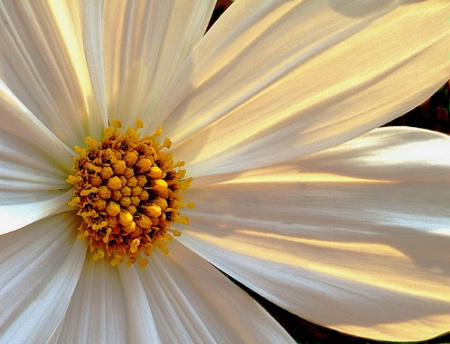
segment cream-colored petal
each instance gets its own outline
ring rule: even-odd
[[[193,343],[287,343],[294,342],[281,326],[259,305],[252,298],[223,275],[206,261],[176,241],[169,244],[170,254],[166,256],[158,250],[154,253],[147,268],[140,273],[145,292],[154,315],[155,324],[162,342],[167,343],[178,343],[182,342]]]
[[[152,313],[147,296],[146,296],[143,285],[135,268],[135,267],[128,268],[124,264],[120,264],[118,267],[124,293],[124,300],[126,308],[128,333],[128,338],[127,342],[132,343],[163,343],[155,326],[154,318],[156,316]]]
[[[187,1],[162,1],[109,1],[105,3],[103,27],[103,48],[108,111],[110,118],[119,118],[124,125],[133,124],[136,117],[141,117],[146,124],[150,123],[157,126],[161,124],[160,115],[153,112],[176,71],[197,42],[204,33],[214,6],[214,1],[205,0]]]
[[[50,338],[58,326],[68,307],[82,268],[86,249],[85,242],[76,239],[75,229],[78,222],[73,213],[67,212],[40,221],[18,231],[0,236],[0,310],[0,342],[5,343],[43,343]]]
[[[324,181],[332,181],[377,180],[381,182],[409,182],[413,181],[424,182],[441,182],[450,179],[450,156],[446,153],[450,149],[449,136],[432,131],[409,127],[383,127],[374,130],[362,136],[337,146],[306,156],[300,153],[292,159],[281,164],[241,172],[202,176],[195,178],[192,184],[192,188],[231,181],[242,183],[271,181],[276,174],[280,180],[286,179],[288,181],[294,180],[307,182]]]
[[[119,274],[118,269],[110,265],[108,260],[94,262],[89,254],[85,261],[81,276],[73,296],[68,310],[66,314],[59,338],[59,343],[126,343],[128,336],[127,317],[125,305],[125,291],[122,286]]]
[[[67,51],[75,62],[81,85],[85,94],[86,112],[83,121],[87,121],[89,130],[85,130],[85,135],[98,138],[102,135],[102,131],[108,124],[102,46],[102,29],[103,7],[103,0],[89,1],[91,0],[72,0],[64,2],[57,0],[49,0],[59,26],[63,28]]]
[[[32,222],[67,209],[65,205],[70,199],[69,184],[65,182],[72,164],[71,151],[15,97],[5,84],[0,81],[0,205],[0,217],[2,221],[0,233],[5,233],[22,227]]]
[[[62,2],[36,2],[9,1],[0,3],[0,78],[30,111],[63,142],[70,147],[82,143],[86,135],[97,135],[101,128],[100,114],[104,116],[104,100],[101,96],[98,74],[93,73],[91,78],[90,72],[96,67],[91,58],[92,54],[101,55],[101,45],[96,46],[91,42],[84,44],[85,37],[90,35],[96,26],[95,20],[99,19],[99,14],[92,7],[89,15],[81,10],[79,2],[72,1]],[[88,51],[88,57],[84,51]]]
[[[156,112],[169,115],[164,124],[165,134],[174,141],[173,151],[177,158],[187,162],[186,166],[193,175],[210,174],[244,170],[281,162],[299,154],[307,154],[344,142],[378,126],[408,111],[433,94],[450,77],[450,26],[448,20],[450,3],[445,1],[413,1],[351,2],[342,0],[298,1],[251,1],[238,1],[230,7],[198,44],[177,75]]]
[[[450,137],[419,129],[387,128],[377,130],[351,142],[297,161],[289,165],[269,168],[247,173],[218,184],[194,188],[185,196],[196,204],[196,209],[183,211],[192,220],[189,229],[183,231],[180,241],[219,268],[273,302],[294,313],[313,322],[359,336],[383,340],[409,341],[422,340],[436,336],[449,330],[450,316],[450,252],[450,214],[447,207],[450,202]]]
[[[45,175],[47,179],[64,179],[73,164],[72,157],[73,152],[53,133],[14,95],[12,91],[4,82],[0,80],[0,143],[2,147],[2,164],[14,159],[15,156],[23,156],[17,158],[18,162],[20,159],[24,169],[32,167],[36,174]]]
[[[20,195],[14,195],[14,188],[11,192],[7,192],[5,196],[0,197],[0,217],[2,221],[0,228],[0,235],[19,229],[34,222],[56,214],[73,210],[67,204],[70,200],[72,196],[71,190],[63,192],[50,190],[46,191],[23,193],[18,192]],[[6,196],[11,193],[13,195],[9,198]]]
[[[59,338],[61,334],[61,331],[63,326],[64,320],[65,317],[63,317],[59,323],[45,343],[46,344],[59,344]]]
[[[450,136],[432,131],[408,127],[386,127],[376,129],[354,140],[292,162],[291,166],[299,167],[299,173],[329,173],[354,178],[377,180],[381,182],[434,182],[445,183],[450,181]]]

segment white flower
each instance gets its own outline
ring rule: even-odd
[[[450,138],[424,130],[401,128],[379,129],[363,134],[411,109],[432,94],[450,75],[450,3],[443,1],[409,1],[355,2],[332,0],[302,1],[274,1],[237,0],[203,38],[214,1],[49,1],[1,1],[0,6],[0,234],[0,341],[19,343],[62,342],[131,343],[216,342],[288,342],[292,339],[259,305],[212,266],[218,268],[276,304],[311,321],[357,335],[380,339],[417,340],[435,336],[450,329],[450,211]],[[169,255],[155,250],[146,269],[111,266],[107,260],[94,261],[86,253],[86,242],[75,238],[80,219],[67,204],[73,191],[65,181],[73,164],[74,146],[83,144],[86,136],[99,139],[111,118],[119,118],[125,127],[140,117],[144,122],[144,132],[150,133],[163,123],[164,132],[174,143],[171,152],[186,163],[186,171],[195,179],[185,198],[196,204],[196,210],[182,209],[192,223],[177,227],[183,234],[169,245]]]

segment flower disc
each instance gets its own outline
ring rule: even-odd
[[[122,134],[120,121],[113,120],[112,126],[106,128],[103,139],[98,142],[91,137],[86,138],[87,148],[74,147],[79,156],[74,158],[74,168],[75,174],[68,177],[67,182],[74,186],[73,197],[69,205],[78,208],[78,215],[82,218],[78,238],[87,240],[95,261],[106,257],[115,266],[126,259],[128,267],[140,260],[140,267],[145,267],[149,261],[141,255],[150,256],[155,245],[168,254],[167,243],[173,239],[172,235],[179,236],[180,232],[170,228],[172,222],[188,224],[188,219],[184,216],[180,216],[180,209],[185,206],[194,207],[191,203],[183,203],[180,191],[188,188],[192,178],[184,179],[186,171],[181,169],[183,162],[174,163],[171,154],[161,151],[172,144],[168,138],[161,144],[156,140],[162,131],[161,127],[152,135],[141,138],[137,132],[142,126],[142,121],[138,120],[135,128],[129,128]]]

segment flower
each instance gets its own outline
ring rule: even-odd
[[[423,130],[402,128],[372,129],[402,114],[431,95],[450,76],[448,2],[389,1],[352,4],[347,1],[237,1],[203,37],[214,3],[205,1],[149,2],[53,1],[41,2],[1,2],[0,7],[1,52],[0,67],[0,213],[3,220],[0,235],[0,337],[2,342],[215,342],[288,342],[292,339],[257,303],[214,268],[216,267],[287,310],[320,324],[365,337],[410,340],[422,339],[447,331],[450,318],[449,287],[449,137]],[[185,170],[194,180],[185,196],[197,209],[182,208],[191,225],[174,226],[183,234],[168,245],[169,255],[155,249],[145,269],[124,264],[113,267],[107,259],[92,260],[86,241],[75,238],[82,219],[67,203],[75,204],[72,185],[65,182],[71,172],[76,145],[83,145],[87,136],[99,141],[114,117],[126,128],[141,118],[144,134],[153,133],[162,123],[165,135],[172,139],[171,154],[186,162]]]

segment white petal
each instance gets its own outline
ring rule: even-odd
[[[255,169],[244,172],[202,176],[194,179],[193,187],[202,186],[230,181],[242,183],[272,181],[276,174],[278,180],[311,182],[322,181],[348,182],[362,180],[376,180],[390,183],[413,181],[424,182],[433,181],[437,182],[448,181],[450,161],[449,150],[449,136],[432,131],[408,127],[382,127],[374,130],[360,137],[339,145],[305,157],[300,153],[291,161],[259,169]]]
[[[37,119],[29,111],[11,92],[0,80],[0,209],[0,217],[2,221],[0,233],[5,233],[22,227],[32,222],[53,214],[66,210],[66,205],[72,194],[68,190],[70,185],[65,180],[70,171],[70,167],[73,163],[71,157],[71,151]]]
[[[84,101],[88,110],[85,114],[87,118],[82,120],[88,121],[88,126],[89,130],[85,130],[85,135],[97,138],[102,135],[102,129],[108,124],[106,102],[106,98],[102,46],[102,26],[103,4],[102,0],[92,1],[88,0],[64,2],[57,0],[50,0],[52,9],[55,14],[55,20],[58,21],[58,25],[63,28],[64,38],[67,43],[66,48],[71,57],[75,62],[80,80],[83,90],[86,94]],[[79,53],[84,51],[84,55]]]
[[[278,323],[247,294],[233,283],[207,262],[182,245],[175,241],[170,244],[170,255],[165,255],[160,252],[155,252],[148,266],[140,275],[152,310],[159,335],[164,343],[251,343],[279,343],[292,342],[292,339]]]
[[[86,57],[84,51],[94,49],[92,44],[83,45],[83,33],[88,36],[95,24],[89,22],[95,14],[88,18],[83,18],[80,8],[73,2],[58,3],[16,2],[2,2],[0,6],[0,35],[1,39],[0,62],[0,78],[35,116],[70,148],[83,141],[85,136],[99,132],[101,120],[95,118],[103,111],[101,103],[97,106],[97,101],[101,101],[98,92],[98,75],[94,75],[94,82],[88,74],[94,67],[90,58]],[[101,45],[97,49],[97,54],[101,56]]]
[[[57,328],[69,305],[70,300],[82,269],[86,248],[85,242],[76,240],[75,231],[77,224],[77,219],[73,214],[68,212],[35,223],[18,231],[0,236],[0,310],[0,341],[3,343],[12,341],[16,343],[44,343],[54,332]]]
[[[161,341],[154,322],[154,316],[150,308],[148,300],[141,281],[134,267],[128,268],[124,264],[120,264],[118,268],[120,275],[125,296],[124,300],[126,305],[126,311],[128,323],[128,343],[161,343]]]
[[[291,165],[299,166],[302,173],[331,173],[342,176],[390,182],[429,182],[433,181],[442,183],[450,181],[450,136],[431,131],[408,127],[385,127],[377,129],[351,141],[298,160]]]
[[[140,2],[128,1],[106,2],[104,12],[103,32],[106,86],[109,117],[121,119],[124,125],[133,124],[136,118],[140,117],[148,123],[152,121],[157,122],[156,126],[160,125],[158,114],[153,114],[154,109],[178,68],[203,34],[207,25],[214,6],[214,2],[201,0],[191,1],[144,1]]]
[[[436,336],[449,330],[450,316],[450,252],[450,215],[448,209],[450,202],[450,138],[440,134],[414,129],[387,128],[374,131],[359,139],[279,168],[270,168],[232,179],[225,183],[195,188],[186,195],[189,200],[195,202],[197,209],[184,211],[191,219],[189,230],[183,232],[180,241],[247,286],[289,311],[316,323],[356,335],[384,340],[422,340]]]
[[[63,321],[65,317],[63,317],[60,322],[54,330],[50,336],[45,343],[46,344],[56,344],[60,343],[59,339],[63,325],[64,322]]]
[[[126,311],[124,297],[124,291],[117,268],[111,266],[108,261],[104,261],[94,262],[89,255],[86,259],[80,279],[76,288],[66,315],[59,339],[60,343],[127,343],[127,330]]]
[[[73,195],[71,190],[64,192],[57,192],[47,191],[47,193],[43,192],[29,193],[29,198],[22,195],[23,199],[15,196],[10,199],[1,197],[0,200],[2,203],[0,206],[0,217],[2,220],[2,226],[0,226],[0,234],[4,234],[21,228],[34,222],[49,216],[72,210],[67,204]]]
[[[285,161],[300,153],[307,154],[344,142],[378,126],[408,111],[433,94],[450,76],[450,61],[448,57],[450,42],[450,26],[448,22],[450,3],[443,1],[416,1],[350,2],[342,0],[300,1],[250,1],[237,2],[230,7],[200,42],[178,73],[156,112],[169,115],[164,124],[165,134],[174,141],[173,152],[178,158],[187,162],[186,166],[194,176],[243,170]]]
[[[2,165],[11,161],[17,164],[21,164],[23,168],[28,170],[32,169],[36,175],[41,175],[45,176],[47,180],[52,179],[60,179],[64,180],[69,172],[72,165],[72,151],[63,143],[41,122],[25,106],[0,79],[0,144],[2,148]]]

